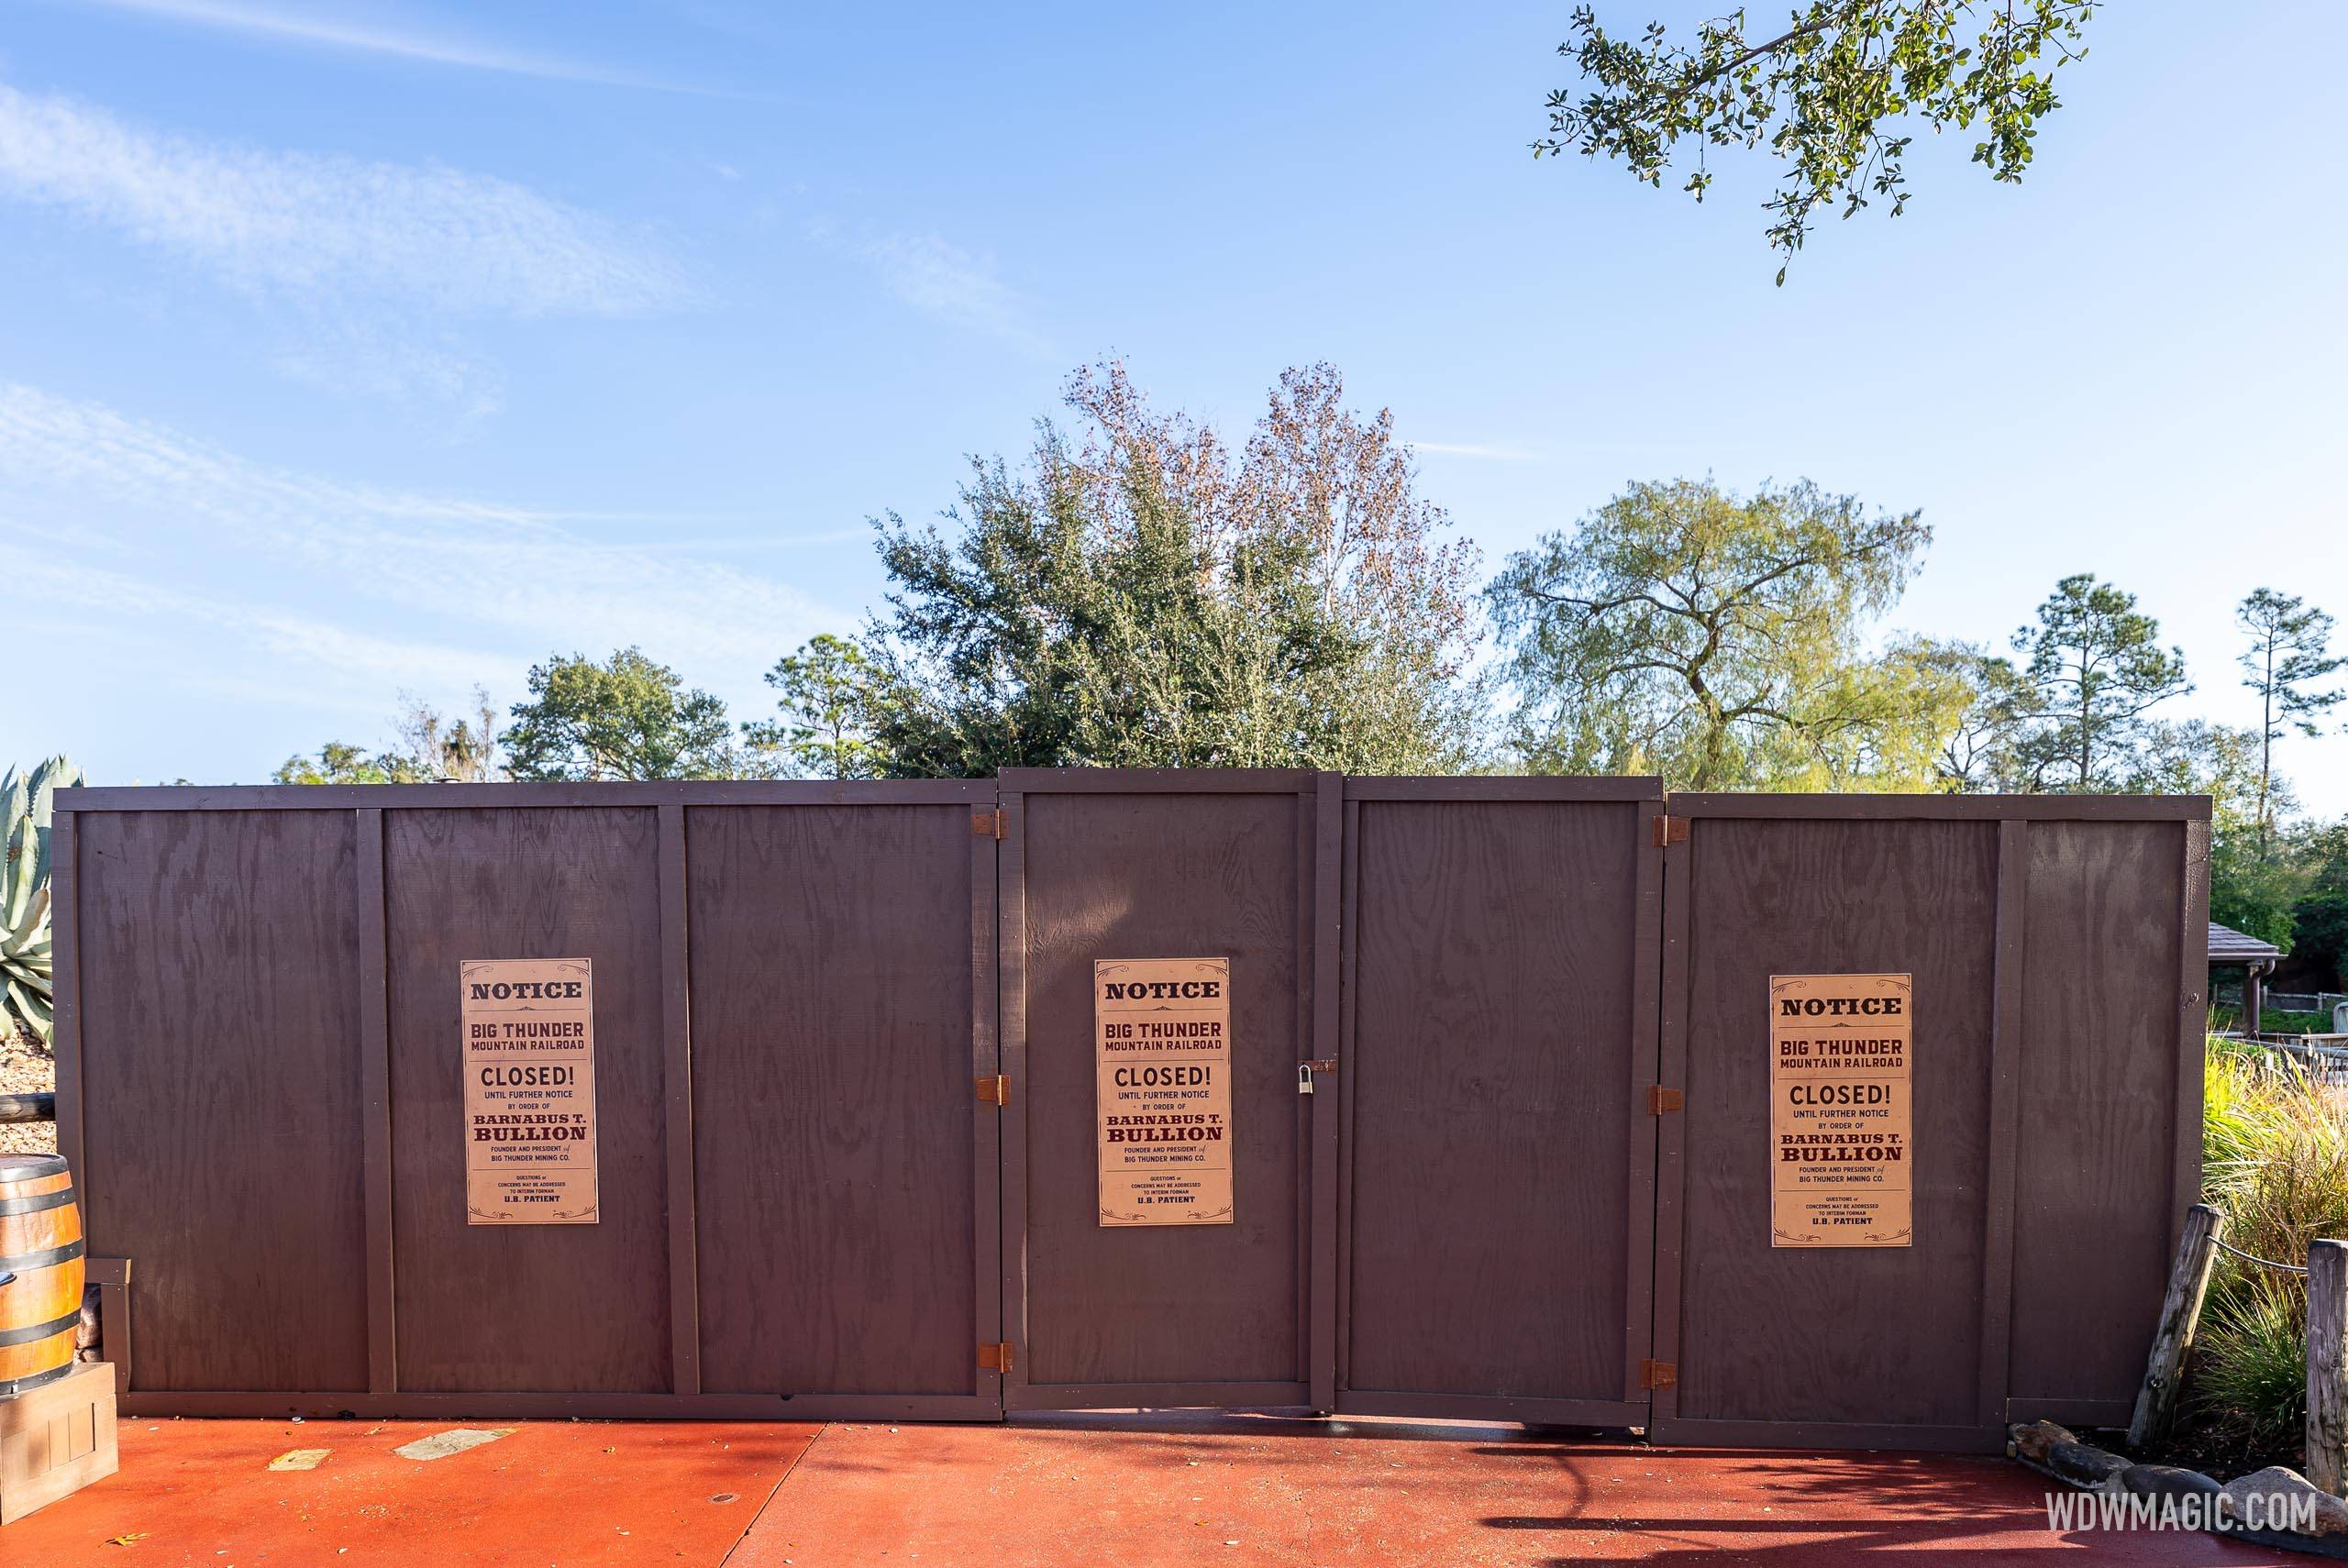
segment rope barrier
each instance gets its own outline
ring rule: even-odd
[[[2216,1239],[2215,1243],[2221,1250],[2243,1260],[2288,1274],[2304,1276],[2309,1272],[2305,1266],[2276,1262],[2260,1257],[2231,1245],[2221,1239]]]

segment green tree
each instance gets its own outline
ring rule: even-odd
[[[1923,645],[1917,652],[1960,687],[1963,700],[1941,739],[1933,767],[1938,787],[1955,793],[2026,793],[2037,787],[2029,745],[2041,714],[2038,694],[2010,659],[1972,644]]]
[[[415,768],[406,757],[389,753],[375,755],[346,743],[328,742],[313,756],[297,754],[280,766],[271,776],[274,783],[297,785],[408,783],[425,781],[426,776]]]
[[[384,756],[404,771],[420,779],[447,782],[491,782],[503,777],[497,740],[497,715],[485,689],[475,687],[470,711],[452,720],[425,701],[404,691],[393,726],[396,744]]]
[[[2317,720],[2342,701],[2348,692],[2312,689],[2348,665],[2348,659],[2331,655],[2328,645],[2334,620],[2322,610],[2305,606],[2303,601],[2261,587],[2245,598],[2236,610],[2238,622],[2250,637],[2250,646],[2239,657],[2246,677],[2243,684],[2262,698],[2257,814],[2258,843],[2265,847],[2273,820],[2268,800],[2273,743],[2293,729],[2311,738],[2321,731]]]
[[[1474,714],[1464,667],[1472,644],[1466,582],[1475,565],[1472,546],[1442,538],[1448,519],[1417,494],[1414,467],[1385,412],[1366,420],[1346,408],[1341,377],[1325,364],[1283,373],[1263,415],[1235,452],[1214,429],[1154,409],[1113,361],[1071,377],[1064,400],[1078,417],[1072,433],[1045,421],[1026,467],[975,458],[946,531],[910,527],[893,513],[875,525],[892,588],[866,641],[881,672],[871,738],[896,775],[984,776],[1004,766],[1318,767],[1359,772],[1448,771],[1468,759]]]
[[[779,757],[787,775],[840,779],[876,778],[884,774],[883,756],[870,732],[874,719],[887,697],[878,668],[857,644],[829,634],[820,634],[778,662],[764,679],[778,690],[781,719],[745,724],[745,741],[754,751]]]
[[[2260,834],[2262,794],[2271,789],[2271,802],[2286,811],[2296,806],[2287,781],[2264,773],[2260,738],[2253,730],[2192,720],[2183,723],[2148,723],[2134,745],[2128,775],[2116,782],[2125,793],[2205,794],[2212,800],[2212,831],[2210,863],[2211,919],[2289,949],[2292,940],[2292,907],[2307,882],[2306,875],[2287,857],[2270,855]]]
[[[2037,695],[2043,722],[2032,743],[2035,771],[2046,786],[2081,791],[2122,788],[2137,746],[2147,735],[2145,713],[2160,702],[2190,691],[2181,649],[2161,647],[2158,622],[2137,610],[2135,597],[2088,573],[2065,577],[2037,610],[2035,623],[2017,629],[2012,646],[2028,657],[2023,675]]]
[[[1749,30],[1744,9],[1697,25],[1692,43],[1678,39],[1659,22],[1649,22],[1637,39],[1606,32],[1588,4],[1576,6],[1570,37],[1557,50],[1578,67],[1584,88],[1554,90],[1548,94],[1549,135],[1532,144],[1535,158],[1569,152],[1621,160],[1637,179],[1659,188],[1684,139],[1699,150],[1683,189],[1700,201],[1714,179],[1704,150],[1717,147],[1765,148],[1786,166],[1769,202],[1768,242],[1789,262],[1821,211],[1839,206],[1845,219],[1881,198],[1898,216],[1909,200],[1903,165],[1915,128],[1981,130],[1971,157],[1999,182],[2018,183],[2031,160],[2039,121],[2058,108],[2054,71],[2077,59],[2096,0],[1810,0],[1793,7],[1786,26]]]
[[[1661,772],[1675,788],[1703,790],[1744,786],[1917,788],[1929,779],[1937,736],[1966,700],[1962,685],[1911,646],[1893,657],[1869,657],[1862,643],[1868,624],[1896,603],[1932,536],[1919,513],[1869,515],[1856,497],[1831,495],[1807,480],[1741,500],[1708,480],[1635,484],[1565,533],[1552,533],[1508,560],[1487,591],[1516,692],[1513,746],[1528,764],[1543,771]]]
[[[703,690],[685,689],[679,675],[630,646],[600,664],[581,655],[554,657],[528,672],[529,700],[511,708],[512,723],[499,738],[508,756],[512,777],[522,781],[730,778],[737,768],[731,730],[723,701]]]
[[[2348,988],[2348,817],[2333,824],[2301,829],[2289,858],[2299,869],[2301,880],[2291,911],[2290,941],[2294,964],[2307,963],[2330,978],[2331,988]]]

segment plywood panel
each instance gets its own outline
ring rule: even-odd
[[[1624,1183],[1634,1099],[1637,806],[1628,802],[1367,801],[1359,809],[1355,1032],[1345,1066],[1353,1097],[1350,1388],[1616,1400],[1623,1395],[1628,1221]]]
[[[697,808],[687,815],[694,1101],[703,1387],[718,1393],[972,1393],[978,1338],[974,1281],[970,830],[968,806]]]
[[[1971,1426],[1977,1418],[1987,1171],[1998,833],[1994,822],[1704,819],[1693,823],[1685,1140],[1687,1143],[1678,1415],[1687,1419]],[[1906,973],[1914,975],[1915,1244],[1905,1248],[1798,1251],[1770,1246],[1767,981],[1773,974]]]
[[[2016,1218],[2011,1393],[2024,1399],[2133,1399],[2162,1297],[2168,1259],[2177,1098],[2177,938],[2185,827],[2176,823],[2037,823],[2031,827]]]
[[[1299,1202],[1301,1097],[1297,1094],[1301,898],[1298,796],[1236,792],[1211,795],[1092,793],[1028,795],[1024,801],[1028,1374],[1030,1386],[1301,1381]],[[1232,1226],[1102,1229],[1097,1222],[1091,984],[1095,959],[1199,956],[1231,958],[1235,1211]]]
[[[77,817],[82,1077],[93,1254],[133,1258],[132,1314],[138,1330],[133,1386],[144,1390],[356,1390],[367,1386],[353,815],[347,812],[95,812]]]
[[[659,886],[655,810],[647,807],[386,812],[385,842],[399,1381],[404,1390],[656,1390],[670,1386]],[[468,1226],[459,1047],[459,965],[469,958],[587,957],[593,969],[601,1217],[594,1226]]]

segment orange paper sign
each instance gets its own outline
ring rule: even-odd
[[[1102,1227],[1231,1223],[1234,1218],[1231,1109],[1228,958],[1097,961],[1095,966],[1099,1212]]]
[[[1911,975],[1773,976],[1770,984],[1772,1245],[1780,1247],[1906,1246],[1912,1244],[1912,979]]]
[[[468,1220],[471,1224],[591,1224],[599,1218],[591,966],[588,959],[467,961],[460,967]]]

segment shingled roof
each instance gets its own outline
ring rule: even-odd
[[[2281,959],[2283,951],[2261,940],[2211,921],[2209,925],[2209,962],[2214,964],[2254,963]]]

